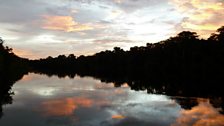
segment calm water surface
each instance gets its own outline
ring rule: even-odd
[[[0,120],[0,126],[181,126],[179,125],[188,126],[194,125],[197,126],[224,126],[224,115],[219,113],[220,108],[214,108],[208,99],[196,98],[190,99],[190,101],[194,101],[195,105],[187,109],[181,105],[185,100],[189,101],[189,98],[171,97],[164,95],[149,94],[145,91],[134,91],[129,88],[127,84],[125,84],[121,87],[117,88],[114,87],[113,83],[103,83],[99,80],[96,80],[90,77],[83,78],[77,77],[73,79],[65,78],[61,79],[55,76],[49,78],[44,75],[30,74],[25,76],[13,86],[12,90],[15,94],[13,97],[13,103],[3,106],[3,112],[4,114]]]

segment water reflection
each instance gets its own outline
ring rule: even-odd
[[[2,106],[8,104],[12,104],[13,99],[12,98],[13,94],[14,96],[14,92],[11,91],[11,89],[14,83],[22,78],[24,73],[16,74],[16,76],[14,75],[9,75],[9,73],[5,72],[7,73],[2,74],[2,71],[0,71],[0,119],[3,115],[2,108]]]
[[[174,124],[171,125],[173,126],[178,126],[182,125],[187,126],[223,126],[224,124],[224,116],[218,112],[219,109],[214,108],[210,103],[208,99],[198,99],[198,105],[193,107],[189,110],[184,110],[186,109],[181,110],[180,113],[181,115],[179,116]]]
[[[13,104],[4,106],[4,115],[0,121],[0,125],[5,126],[25,125],[40,126],[65,126],[63,125],[79,126],[134,126],[138,125],[143,126],[147,126],[151,125],[156,126],[171,126],[184,125],[188,126],[192,125],[199,126],[209,125],[213,126],[222,126],[223,124],[224,116],[219,113],[220,106],[213,107],[212,103],[219,103],[220,99],[215,99],[215,100],[199,98],[171,97],[165,95],[153,94],[148,94],[147,91],[137,91],[130,90],[129,86],[125,84],[118,88],[114,88],[114,83],[105,83],[89,77],[81,78],[76,76],[74,79],[66,78],[60,79],[55,76],[49,78],[46,76],[34,74],[30,74],[23,77],[23,79],[18,82],[13,86],[12,90],[15,94],[13,97]]]

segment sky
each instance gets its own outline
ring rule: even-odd
[[[82,55],[90,55],[103,50],[111,50],[116,46],[127,50],[131,47],[136,46],[143,46],[147,43],[155,43],[175,35],[182,31],[193,31],[198,33],[201,38],[207,38],[224,24],[224,0],[0,0],[0,37],[5,40],[5,44],[14,49],[13,52],[22,57],[33,59],[44,58],[50,55],[54,57],[61,54],[67,55],[72,53],[77,56]]]

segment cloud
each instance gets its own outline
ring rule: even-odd
[[[188,30],[195,31],[204,37],[207,37],[218,28],[224,24],[223,16],[224,14],[224,1],[218,0],[186,0],[182,1],[176,0],[170,0],[172,4],[174,4],[176,8],[179,13],[182,13],[184,17],[182,21],[179,25],[179,31],[182,30]]]
[[[76,108],[77,110],[77,106],[74,102],[73,99],[69,98],[61,100],[57,100],[49,101],[43,103],[42,106],[43,104],[43,110],[45,111],[45,115],[56,116],[60,116],[71,115]],[[53,106],[55,107],[52,107]]]
[[[79,108],[77,107],[91,107],[93,103],[94,102],[90,99],[80,97],[77,97],[73,98],[68,98],[56,100],[47,101],[43,103],[42,102],[43,111],[44,109],[44,114],[50,116],[67,116],[72,115],[75,110]]]
[[[113,0],[114,2],[120,4],[126,0]]]
[[[133,41],[126,39],[115,39],[111,38],[108,38],[104,39],[94,40],[94,43],[102,44],[113,43],[132,43]]]
[[[0,31],[1,37],[6,40],[6,43],[11,47],[21,51],[16,51],[20,56],[24,56],[30,58],[35,58],[46,57],[49,55],[55,56],[61,54],[66,54],[73,53],[76,55],[89,55],[104,50],[113,49],[113,47],[118,46],[124,49],[128,49],[134,46],[142,46],[149,42],[157,42],[170,36],[176,34],[175,31],[179,32],[183,30],[193,30],[203,35],[207,35],[217,29],[216,25],[221,25],[223,22],[222,2],[215,5],[216,0],[194,0],[186,1],[168,0],[162,0],[158,1],[154,0],[55,0],[53,3],[45,0],[30,0],[32,1],[22,0],[18,1],[12,0],[8,0],[0,3],[0,13],[1,17],[0,22],[1,29]],[[172,5],[168,4],[168,1],[172,1]],[[197,3],[197,1],[201,2],[204,4]]]
[[[158,5],[162,5],[162,4],[166,3],[166,0],[154,1],[156,0],[114,0],[116,6],[117,6],[123,10],[124,11],[128,13],[137,11],[137,10],[141,9],[154,7]]]
[[[43,15],[44,21],[44,22],[42,26],[43,29],[54,30],[56,30],[68,32],[78,32],[87,30],[91,30],[94,28],[90,26],[85,24],[82,24],[75,22],[71,16],[53,16],[45,15],[44,17]]]
[[[216,109],[208,102],[203,102],[201,101],[198,106],[193,107],[191,110],[183,110],[181,111],[181,115],[176,121],[172,126],[206,126],[223,126],[224,124],[223,119],[224,121],[224,115],[220,114],[217,109]]]
[[[110,118],[115,119],[122,119],[126,117],[122,115],[112,115],[112,117]]]
[[[1,1],[0,8],[0,16],[1,14],[0,22],[9,23],[20,24],[29,23],[33,20],[38,19],[38,14],[40,14],[48,4],[46,4],[46,3],[34,0],[29,1],[25,0],[16,1],[14,0],[8,0],[6,1]],[[39,6],[36,6],[37,5]]]
[[[35,54],[31,51],[19,49],[18,48],[14,48],[16,49],[13,49],[13,52],[17,55],[24,58],[28,57],[31,58],[36,58]]]
[[[136,11],[141,9],[146,8],[154,7],[158,5],[161,5],[167,2],[167,0],[162,0],[158,1],[152,0],[73,0],[73,1],[82,3],[91,4],[100,4],[98,3],[115,8],[118,8],[127,13],[132,13]]]

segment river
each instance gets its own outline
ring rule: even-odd
[[[170,96],[163,94],[151,94],[144,90],[138,91],[131,90],[129,86],[125,83],[119,87],[115,87],[113,83],[105,83],[91,77],[81,77],[77,76],[71,79],[67,77],[63,78],[59,78],[56,76],[47,77],[49,76],[30,73],[13,85],[12,92],[14,92],[12,104],[7,104],[3,106],[3,114],[0,120],[0,126],[181,126],[224,126],[224,115],[220,113],[221,108],[211,104],[211,99],[206,98],[192,97]],[[220,99],[215,99],[216,101]]]

